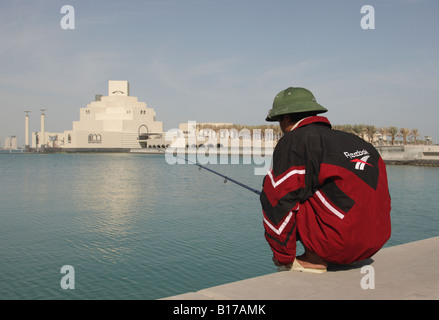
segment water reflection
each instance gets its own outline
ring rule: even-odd
[[[94,155],[90,157],[80,156],[79,173],[72,182],[70,196],[75,198],[74,202],[78,205],[78,223],[88,242],[82,242],[82,246],[90,250],[95,250],[99,258],[106,261],[123,261],[123,254],[129,254],[134,248],[128,244],[127,238],[134,240],[142,231],[137,227],[154,214],[154,209],[158,196],[155,186],[158,182],[159,176],[153,163],[149,163],[146,157],[140,161],[131,155],[119,154],[115,155]],[[138,214],[141,207],[143,214]]]

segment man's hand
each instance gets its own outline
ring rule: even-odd
[[[273,257],[272,259],[274,263],[277,267],[285,266],[285,268],[290,269],[292,267],[292,263],[290,263],[285,265],[281,264],[278,260]]]

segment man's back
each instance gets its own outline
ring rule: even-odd
[[[272,211],[278,215],[276,220],[281,221],[283,216],[295,206],[297,206],[296,220],[298,233],[304,245],[327,261],[335,263],[349,263],[370,257],[383,246],[390,236],[390,196],[388,190],[387,177],[385,165],[376,149],[361,138],[351,134],[331,129],[329,122],[324,117],[311,117],[303,125],[288,133],[279,141],[273,156],[272,180],[276,186],[273,190],[264,183],[264,191],[272,206],[265,204],[266,215],[270,217],[270,207],[277,209]],[[301,173],[284,180],[281,187],[279,182],[294,171]]]

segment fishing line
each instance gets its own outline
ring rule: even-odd
[[[221,177],[225,179],[223,183],[228,183],[226,182],[230,181],[258,195],[262,194],[261,193],[260,191],[250,187],[236,180],[204,166],[188,159],[185,157],[180,157],[177,155],[173,155],[176,157],[184,160],[188,163],[191,163],[199,167],[199,170],[204,169]],[[165,151],[161,150],[158,151],[165,153]]]

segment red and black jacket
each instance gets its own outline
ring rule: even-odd
[[[260,198],[264,216],[265,236],[277,260],[285,265],[294,261],[296,250],[296,240],[300,239],[304,246],[329,262],[338,263],[348,263],[368,258],[377,252],[390,237],[390,197],[388,189],[386,167],[377,150],[370,144],[355,135],[331,129],[331,125],[325,117],[315,116],[303,119],[295,129],[285,134],[279,141],[273,153],[272,166],[264,180],[262,193]]]

